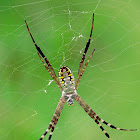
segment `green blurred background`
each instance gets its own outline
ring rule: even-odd
[[[58,102],[61,96],[61,92],[46,70],[38,57],[37,52],[33,44],[24,22],[25,18],[29,25],[31,31],[36,41],[49,60],[57,75],[61,65],[66,65],[72,70],[76,79],[80,60],[91,30],[92,13],[95,12],[95,17],[94,30],[91,44],[87,54],[86,61],[95,47],[96,49],[95,53],[90,62],[79,84],[78,92],[80,95],[101,118],[121,128],[135,128],[139,129],[140,121],[140,97],[139,93],[140,89],[140,6],[140,0],[131,1],[133,0],[86,0],[40,0],[1,0],[0,3],[0,139],[5,140],[37,140],[45,131],[49,124]],[[83,110],[77,103],[72,107],[65,105],[62,113],[53,135],[52,140],[107,140],[105,136],[94,122]],[[140,140],[139,130],[135,132],[126,132],[114,130],[106,126],[103,126],[110,135],[113,140]],[[48,135],[45,139],[48,140]]]

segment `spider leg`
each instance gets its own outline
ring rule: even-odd
[[[60,82],[58,80],[53,68],[52,67],[48,60],[45,56],[41,49],[40,48],[36,43],[31,33],[27,23],[25,19],[26,26],[30,35],[33,42],[39,54],[40,54],[39,57],[41,58],[40,55],[43,56],[42,57],[45,61],[48,66],[49,67],[45,66],[48,71],[48,67],[51,72],[51,76],[56,83],[62,92],[62,88]],[[44,62],[42,60],[42,58],[41,61],[43,62],[44,65]],[[49,71],[49,73],[50,73],[50,72]]]
[[[46,135],[52,127],[53,122],[51,122],[48,128],[45,132],[41,137],[39,140],[42,140]]]
[[[113,125],[107,122],[102,119],[97,115],[96,116],[97,120],[101,121],[101,122],[110,127],[114,129],[126,131],[136,131],[138,129],[124,129],[116,127]]]
[[[109,135],[105,130],[101,124],[100,124],[98,120],[93,117],[95,116],[90,116],[100,128],[108,139],[111,140],[110,136]]]
[[[55,128],[55,126],[57,123],[61,113],[64,105],[65,103],[65,99],[62,97],[61,97],[58,104],[54,114],[49,125],[49,126],[45,132],[41,137],[39,140],[42,140],[46,135],[49,131],[51,129],[50,135],[49,136],[49,140],[51,139],[53,132]]]
[[[92,25],[89,39],[88,40],[83,54],[82,59],[80,62],[78,73],[78,76],[75,84],[76,90],[78,86],[76,85],[78,85],[80,80],[79,80],[82,68],[85,58],[86,54],[90,44],[92,34],[93,30],[94,20],[94,12],[93,14]]]
[[[50,140],[54,131],[54,130],[59,118],[57,119],[56,120],[53,125],[49,136],[49,140]]]
[[[77,82],[75,89],[77,90],[79,83],[84,72],[91,58],[92,57],[95,50],[96,49],[94,49],[88,60],[85,64],[85,65],[83,69],[79,75],[79,77],[78,77],[76,82]]]
[[[62,87],[61,86],[59,81],[58,83],[58,81],[55,76],[54,76],[50,70],[46,65],[42,59],[39,53],[38,52],[39,57],[47,70],[51,76],[54,80],[54,82],[55,80],[58,87],[59,87],[62,92]]]
[[[96,113],[89,107],[79,95],[78,94],[75,100],[79,103],[79,104],[85,111],[95,122],[103,132],[108,139],[111,140],[110,136],[109,135],[102,126],[97,119],[98,118],[95,118]]]
[[[114,129],[128,131],[134,131],[137,129],[122,129],[114,126],[109,123],[108,123],[99,117],[88,105],[78,94],[75,100],[79,103],[79,104],[91,118],[97,123],[100,128],[104,133],[106,136],[107,137],[111,140],[111,139],[108,133],[107,133],[99,122],[99,121]]]

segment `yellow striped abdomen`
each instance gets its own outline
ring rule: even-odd
[[[62,66],[59,71],[59,80],[61,84],[63,90],[66,94],[69,93],[69,94],[74,92],[75,88],[75,80],[71,70],[69,70],[71,69],[65,66]]]

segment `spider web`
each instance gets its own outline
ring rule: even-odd
[[[51,63],[57,75],[60,66],[65,65],[71,69],[76,79],[80,60],[90,33],[93,11],[95,15],[94,29],[91,44],[86,57],[86,61],[95,47],[96,49],[94,55],[90,61],[80,82],[78,89],[80,95],[101,118],[121,128],[139,128],[138,121],[139,123],[139,94],[140,76],[139,72],[140,68],[140,41],[139,37],[140,25],[139,15],[140,11],[139,6],[140,4],[138,0],[105,0],[107,1],[99,0],[76,0],[63,0],[59,1],[55,0],[44,0],[40,1],[30,0],[19,1],[3,0],[0,5],[0,13],[1,19],[0,24],[1,30],[0,49],[1,55],[0,68],[1,72],[0,87],[0,139],[7,140],[25,140],[38,139],[45,131],[49,124],[58,102],[61,95],[61,92],[44,67],[37,54],[24,22],[26,18],[32,34],[35,40]],[[105,140],[107,139],[98,127],[83,110],[76,102],[72,108],[65,105],[60,118],[53,135],[52,139],[79,140]],[[104,125],[105,129],[110,135],[113,140],[139,140],[138,132],[125,132],[114,130]],[[45,139],[48,140],[48,135]]]

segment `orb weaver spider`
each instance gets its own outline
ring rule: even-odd
[[[57,106],[50,123],[49,126],[45,132],[41,137],[39,140],[42,140],[51,129],[51,131],[49,136],[49,140],[51,139],[52,135],[59,118],[62,111],[63,107],[66,101],[69,106],[74,105],[74,100],[76,101],[95,122],[103,132],[108,139],[111,140],[110,136],[109,135],[102,126],[100,122],[101,122],[110,127],[114,129],[128,131],[134,131],[137,129],[123,129],[116,127],[113,125],[105,121],[99,117],[77,93],[77,89],[82,76],[95,50],[95,48],[93,51],[88,60],[83,67],[84,60],[90,44],[93,29],[94,19],[94,14],[93,12],[92,25],[90,35],[90,36],[87,42],[82,58],[80,62],[77,79],[76,78],[76,83],[74,77],[74,76],[72,72],[69,67],[63,66],[61,67],[59,71],[59,80],[58,80],[53,68],[50,63],[48,59],[46,58],[44,54],[40,48],[36,43],[30,31],[27,23],[25,19],[25,21],[28,31],[36,48],[38,52],[39,57],[47,70],[53,79],[56,83],[62,93],[62,95]],[[43,57],[44,61],[42,59]],[[46,65],[45,63],[46,61]]]

